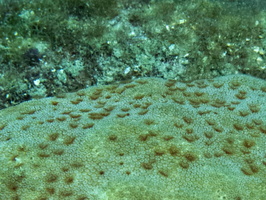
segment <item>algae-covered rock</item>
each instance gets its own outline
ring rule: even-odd
[[[265,148],[266,138],[266,81],[243,75],[232,75],[209,80],[200,80],[192,82],[180,82],[155,78],[144,78],[125,83],[103,86],[97,86],[52,98],[48,98],[26,102],[0,111],[0,199],[42,200],[47,199],[70,199],[81,200],[85,199],[134,200],[159,200],[163,199],[184,200],[214,200],[218,199],[259,200],[266,199],[266,152]]]

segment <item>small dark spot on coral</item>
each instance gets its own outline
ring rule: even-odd
[[[171,140],[175,137],[171,136],[166,136],[162,138],[166,141],[167,141]]]
[[[88,123],[86,124],[85,124],[81,127],[84,129],[92,128],[94,125],[94,123]]]
[[[200,138],[196,135],[189,134],[191,135],[187,134],[185,135],[182,136],[182,137],[189,142],[193,142],[199,139]]]
[[[69,168],[65,167],[64,167],[60,169],[64,172],[70,171],[69,170]]]
[[[64,151],[63,149],[57,149],[52,152],[56,155],[61,155],[65,152]]]
[[[51,183],[52,182],[56,182],[58,178],[59,177],[55,174],[48,174],[45,179],[47,181],[45,182]]]
[[[231,145],[224,145],[226,146],[222,147],[222,149],[226,154],[231,155],[235,153],[235,148]]]
[[[145,169],[149,170],[153,168],[152,164],[150,163],[142,163],[141,166]]]
[[[60,192],[60,195],[64,197],[68,197],[73,195],[73,192],[71,191],[62,191],[64,192]]]
[[[186,152],[184,155],[184,156],[187,160],[188,161],[194,161],[198,158],[197,157],[194,153],[190,152]]]
[[[154,120],[150,119],[144,119],[144,123],[147,125],[151,125],[155,123]]]
[[[19,151],[26,152],[27,148],[25,145],[21,145],[23,146],[20,146],[16,149]]]
[[[70,145],[73,144],[76,138],[77,137],[67,136],[64,140],[64,142],[62,142],[66,145]]]
[[[104,175],[104,171],[99,171],[100,176],[101,175]]]
[[[84,166],[84,164],[77,162],[76,163],[72,163],[71,166],[75,168],[79,168]]]
[[[74,179],[72,176],[67,176],[69,177],[66,177],[64,181],[65,181],[65,183],[69,184],[73,183]]]
[[[49,140],[51,141],[55,141],[59,136],[59,134],[58,133],[54,133],[49,135]]]
[[[165,152],[165,151],[161,149],[155,149],[154,152],[156,156],[161,156],[166,153]]]
[[[55,189],[53,188],[46,188],[46,191],[50,194],[54,194],[55,193]]]
[[[108,140],[115,141],[117,140],[117,136],[115,135],[110,135],[109,138],[110,139]]]
[[[248,148],[250,148],[255,145],[255,142],[252,140],[245,139],[243,142],[243,145]]]
[[[187,162],[182,161],[178,164],[183,168],[186,169],[190,166],[189,165]]]
[[[44,158],[50,157],[50,155],[46,153],[42,152],[37,154],[39,156],[37,157]]]
[[[78,124],[76,123],[69,123],[69,126],[72,128],[77,128],[78,126]]]
[[[180,149],[175,146],[171,146],[168,150],[171,155],[174,156],[178,156],[180,153]]]
[[[7,182],[7,186],[9,190],[13,191],[17,191],[18,189],[17,183],[13,182],[9,182],[8,184]]]
[[[157,171],[160,172],[158,173],[165,177],[168,177],[168,174],[165,172],[161,170]]]
[[[59,102],[57,101],[51,101],[51,104],[55,106],[58,105]]]
[[[80,196],[82,197],[78,197],[77,200],[89,200],[89,198],[84,196]]]
[[[29,125],[25,125],[20,128],[25,131],[31,127]]]
[[[48,147],[48,144],[46,143],[42,143],[38,145],[40,149],[44,149]]]

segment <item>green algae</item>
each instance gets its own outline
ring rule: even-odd
[[[183,80],[205,78],[237,73],[247,73],[258,77],[265,78],[265,50],[266,46],[265,35],[265,8],[262,1],[251,1],[213,0],[192,0],[188,1],[172,0],[164,1],[152,0],[139,1],[76,0],[57,1],[47,0],[28,1],[9,0],[0,2],[0,33],[1,37],[0,54],[1,77],[0,81],[1,91],[1,108],[16,104],[27,99],[54,95],[59,92],[73,91],[94,84],[102,84],[143,76],[153,76]],[[29,66],[28,62],[29,58],[23,56],[31,49],[37,49],[43,55],[35,65]],[[75,71],[76,62],[78,63],[79,74]]]

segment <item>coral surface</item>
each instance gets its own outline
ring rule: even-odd
[[[191,82],[180,82],[155,78],[145,78],[104,86],[95,86],[73,93],[61,94],[56,97],[30,101],[0,111],[0,199],[10,200],[14,199],[29,200],[60,199],[83,200],[87,199],[132,200],[159,200],[163,199],[184,200],[214,200],[218,199],[257,200],[266,199],[266,153],[265,149],[266,137],[266,81],[243,75],[232,75],[206,80],[199,80]]]

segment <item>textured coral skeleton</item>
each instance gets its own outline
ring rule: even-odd
[[[0,111],[0,183],[0,199],[39,199],[133,199],[243,199],[266,199],[266,153],[265,149],[266,135],[266,81],[243,75],[232,75],[208,80],[199,80],[191,82],[180,82],[155,78],[144,78],[112,85],[91,87],[74,93],[63,94],[56,97],[34,100]]]

